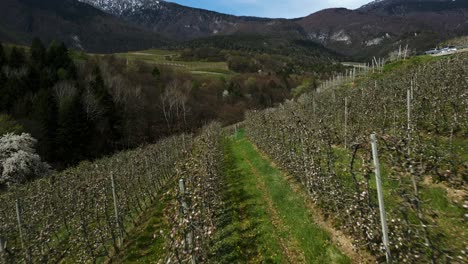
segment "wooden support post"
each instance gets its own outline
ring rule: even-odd
[[[383,192],[380,174],[380,166],[379,162],[377,145],[377,141],[375,133],[371,135],[371,141],[373,158],[375,169],[376,184],[377,186],[378,198],[380,214],[383,237],[382,236],[384,246],[386,251],[386,255],[387,263],[391,263],[391,254],[389,246],[388,228],[387,225],[385,208],[384,203]]]
[[[401,48],[401,44],[399,47],[398,58],[398,60],[401,60],[401,53],[402,55]]]

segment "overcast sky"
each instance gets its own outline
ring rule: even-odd
[[[338,7],[345,7],[351,9],[355,9],[373,0],[170,0],[171,2],[175,2],[182,5],[201,8],[216,11],[223,13],[239,15],[281,18],[294,18],[306,16],[317,11],[327,8]]]

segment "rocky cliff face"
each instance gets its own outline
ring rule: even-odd
[[[299,21],[303,28],[307,31],[310,38],[321,43],[329,48],[353,55],[363,55],[381,53],[382,55],[401,46],[409,45],[410,49],[423,50],[433,46],[445,39],[455,36],[468,34],[468,1],[452,0],[379,0],[370,3],[356,10],[332,9],[321,11],[311,15]]]

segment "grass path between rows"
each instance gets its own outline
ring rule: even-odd
[[[261,155],[242,133],[239,133],[227,141],[225,149],[226,170],[225,177],[227,210],[222,217],[218,240],[215,244],[213,262],[222,263],[351,263],[350,258],[341,252],[332,241],[330,234],[315,222],[314,215],[301,193],[292,187],[286,176],[274,166],[271,161]]]
[[[164,214],[166,209],[175,198],[171,192],[159,194],[158,200],[143,213],[138,220],[137,226],[131,230],[128,237],[124,241],[123,247],[121,248],[119,253],[110,260],[106,263],[157,263],[166,255],[164,247],[166,238],[160,231],[169,231],[169,224]],[[168,186],[168,188],[172,186],[172,184]]]

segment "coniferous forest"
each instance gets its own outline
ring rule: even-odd
[[[2,70],[0,74],[0,111],[7,122],[3,122],[0,128],[8,132],[27,132],[37,139],[37,151],[41,157],[58,169],[75,164],[81,160],[92,159],[120,150],[135,147],[175,133],[194,131],[211,120],[219,119],[227,125],[241,120],[246,109],[259,109],[272,106],[290,97],[290,89],[304,81],[303,77],[293,76],[283,71],[261,75],[250,73],[241,74],[229,80],[222,78],[196,77],[185,72],[162,66],[156,66],[140,62],[130,62],[112,55],[94,56],[70,50],[62,43],[52,42],[47,48],[39,39],[35,39],[29,49],[16,46],[0,46],[0,62]]]

